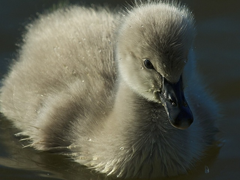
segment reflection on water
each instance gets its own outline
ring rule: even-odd
[[[240,108],[240,55],[239,51],[240,45],[240,13],[239,8],[240,2],[234,1],[210,1],[184,0],[185,3],[190,6],[196,16],[197,36],[195,44],[199,70],[203,75],[204,79],[221,104],[223,114],[226,118],[219,123],[220,132],[220,136],[224,141],[224,146],[219,150],[218,146],[206,152],[211,158],[204,159],[187,175],[180,176],[167,179],[181,180],[192,179],[197,180],[218,179],[216,180],[237,179],[240,177],[240,135],[239,129],[240,123],[239,119],[240,115],[239,106]],[[13,128],[9,122],[0,116],[0,179],[75,179],[88,180],[107,179],[103,176],[95,173],[88,170],[82,166],[73,162],[68,158],[59,155],[36,151],[31,148],[23,148],[23,144],[13,135],[19,131]],[[41,12],[48,8],[53,6],[51,1],[44,0],[26,1],[11,0],[3,2],[1,0],[0,13],[0,37],[2,37],[0,43],[0,79],[7,71],[9,63],[14,56],[17,46],[14,45],[21,42],[21,34],[24,30],[24,26],[30,19],[35,17],[35,12]],[[88,4],[94,3],[109,3],[113,6],[120,4],[126,4],[123,0],[107,1],[102,0],[100,1],[93,0],[84,2]]]

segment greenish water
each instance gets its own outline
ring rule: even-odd
[[[211,158],[203,159],[189,174],[167,179],[176,180],[217,180],[240,179],[240,107],[240,13],[239,9],[240,5],[240,1],[232,0],[228,1],[220,0],[211,1],[205,0],[183,0],[188,5],[195,15],[196,19],[197,37],[195,43],[195,49],[198,62],[198,67],[210,89],[222,106],[222,112],[225,118],[219,124],[220,131],[219,136],[224,140],[220,149],[216,148],[212,149],[207,152]],[[21,180],[32,179],[61,179],[74,180],[78,179],[85,180],[103,180],[105,177],[88,170],[84,167],[63,156],[37,151],[31,148],[23,148],[24,144],[13,135],[19,131],[13,128],[9,122],[0,116],[0,179],[9,180],[17,179]],[[10,0],[8,1],[0,0],[0,79],[7,73],[9,64],[17,51],[16,44],[21,42],[21,35],[26,24],[35,17],[37,12],[42,12],[50,8],[55,8],[55,4],[61,1],[35,0],[26,0],[22,1],[16,0]],[[87,4],[110,4],[113,8],[118,5],[127,4],[122,0],[106,1],[102,0],[100,1],[93,0],[84,2]]]

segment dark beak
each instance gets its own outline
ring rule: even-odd
[[[179,129],[185,129],[189,127],[192,124],[193,120],[193,116],[191,111],[185,99],[183,91],[182,78],[176,83],[173,84],[169,82],[164,78],[161,79],[163,79],[161,92],[160,95],[160,99],[167,113],[169,120],[172,125],[173,126]]]

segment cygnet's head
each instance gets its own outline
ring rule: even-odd
[[[177,5],[158,3],[154,3],[150,4],[144,5],[141,4],[127,14],[122,26],[119,31],[117,47],[117,55],[120,78],[134,91],[150,101],[161,103],[164,105],[167,114],[172,125],[178,128],[183,129],[189,127],[193,120],[192,113],[183,95],[182,75],[184,67],[188,60],[188,55],[193,43],[194,35],[194,20],[190,12],[185,8]]]

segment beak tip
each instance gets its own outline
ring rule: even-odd
[[[173,122],[171,122],[172,126],[178,129],[180,129],[184,130],[190,127],[190,126],[193,122],[193,119],[192,118],[188,119],[178,119],[178,118]]]

